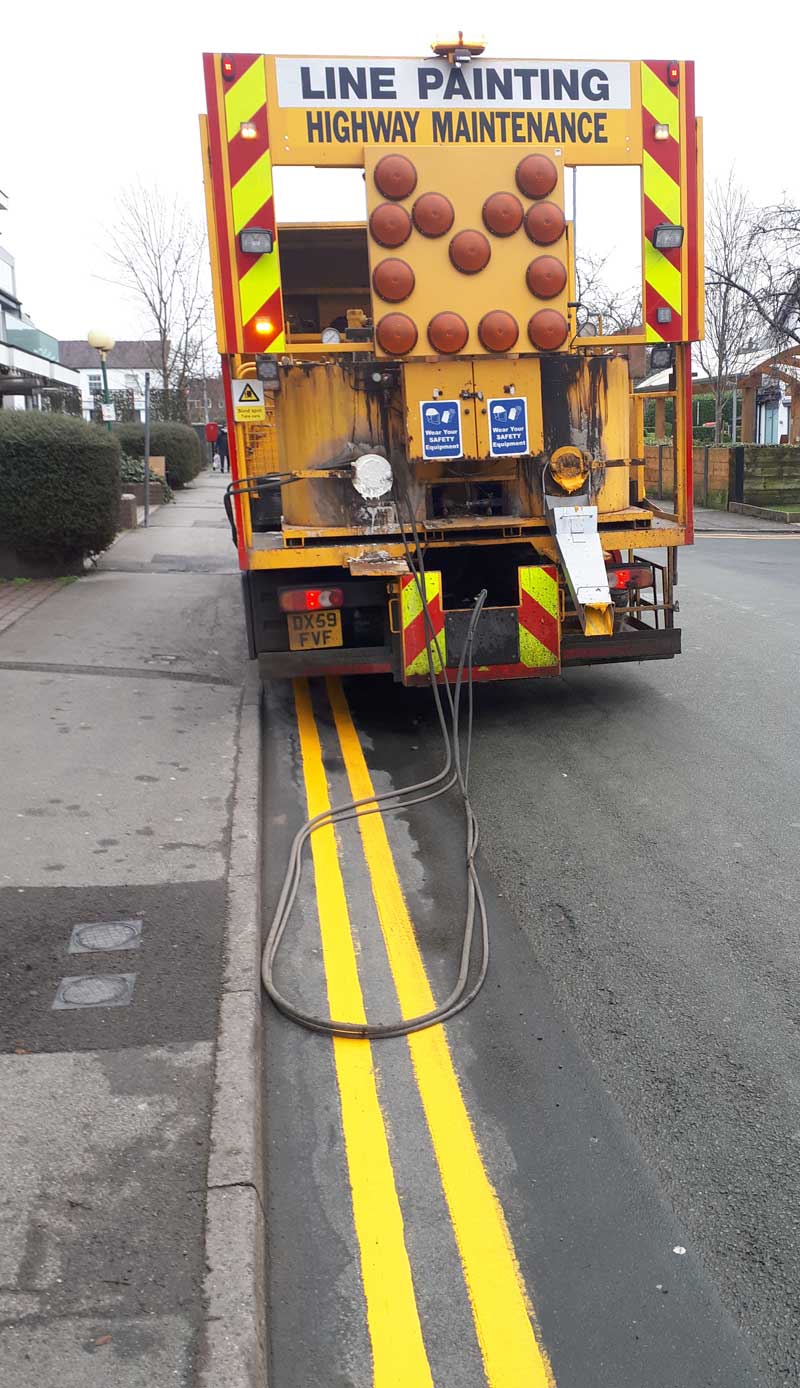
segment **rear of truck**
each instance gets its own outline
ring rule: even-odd
[[[229,419],[232,478],[228,507],[240,562],[249,646],[265,678],[332,673],[387,673],[410,685],[458,667],[477,592],[488,594],[471,650],[474,680],[544,677],[577,664],[673,657],[681,649],[675,595],[677,548],[692,540],[691,343],[702,335],[699,125],[694,115],[693,64],[662,61],[558,64],[483,59],[471,46],[453,44],[429,59],[307,59],[222,54],[205,56],[208,113],[201,121],[217,330]],[[566,180],[581,165],[641,169],[643,326],[625,336],[578,336],[573,228],[566,216]],[[364,220],[351,223],[314,222],[282,225],[277,221],[272,168],[282,165],[356,168],[364,171]],[[669,367],[675,419],[676,489],[668,510],[645,494],[641,401],[631,393],[631,354],[644,349],[659,368]]]

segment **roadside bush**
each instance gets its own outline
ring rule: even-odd
[[[202,469],[204,460],[200,443],[194,431],[189,425],[157,422],[151,425],[150,438],[150,454],[156,456],[164,456],[168,484],[173,488],[179,489],[195,478]],[[144,424],[119,424],[115,429],[114,434],[126,456],[144,459]]]
[[[121,460],[120,475],[123,486],[127,485],[144,484],[145,478],[144,459],[133,457],[123,454]],[[150,481],[155,491],[162,495],[165,501],[170,501],[174,498],[169,484],[151,472]]]
[[[120,490],[120,456],[118,443],[107,430],[68,416],[0,410],[0,550],[55,573],[78,569],[87,555],[101,553],[112,541],[117,531]]]

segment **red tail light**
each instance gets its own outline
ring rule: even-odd
[[[648,588],[653,586],[653,573],[650,565],[638,564],[636,565],[621,566],[607,569],[607,578],[610,591],[618,591],[633,588]]]
[[[672,87],[678,87],[680,78],[680,68],[678,62],[670,62],[667,67],[667,78],[668,84]]]
[[[233,58],[229,55],[222,55],[221,62],[221,73],[224,81],[229,81],[233,80],[235,73],[235,66]]]
[[[321,589],[284,589],[279,591],[279,605],[282,610],[288,612],[328,610],[334,608],[342,608],[344,601],[343,589],[334,587]]]

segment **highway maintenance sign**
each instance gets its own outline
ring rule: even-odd
[[[234,418],[237,423],[245,423],[265,421],[264,388],[263,384],[260,380],[253,378],[247,379],[234,379],[232,383],[234,408]]]

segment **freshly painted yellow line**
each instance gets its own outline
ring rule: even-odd
[[[421,1330],[404,1233],[403,1222],[378,1095],[370,1042],[364,1040],[335,1038],[333,1044],[353,1207],[373,1359],[373,1388],[434,1388]],[[322,827],[313,834],[311,843],[330,1015],[360,1022],[365,1016],[353,940],[333,827]],[[320,743],[306,680],[297,680],[294,693],[309,818],[331,808]]]
[[[408,1036],[411,1056],[460,1255],[489,1388],[554,1388],[555,1381],[546,1353],[537,1341],[526,1290],[502,1208],[486,1171],[454,1066],[443,1027],[436,1027]],[[378,914],[403,1015],[410,1016],[429,1011],[435,1003],[418,947],[381,814],[374,814],[358,820]],[[339,681],[328,680],[328,691],[353,798],[367,798],[375,794],[356,729]]]

